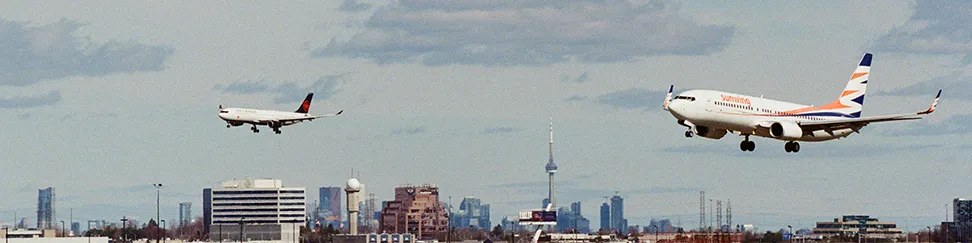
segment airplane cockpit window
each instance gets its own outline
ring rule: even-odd
[[[673,99],[681,99],[691,101],[695,101],[695,98],[694,97],[684,96],[677,96]]]
[[[220,113],[228,113],[228,110],[221,110]]]

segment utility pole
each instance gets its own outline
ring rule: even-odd
[[[157,190],[157,215],[156,220],[161,220],[160,217],[160,189],[162,186],[161,182],[157,184],[153,184],[153,185]],[[157,221],[156,224],[156,243],[159,243],[160,238],[159,221]]]

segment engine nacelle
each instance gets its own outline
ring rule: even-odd
[[[267,121],[267,126],[271,128],[277,128],[281,127],[281,123],[278,121]]]
[[[770,135],[778,139],[795,140],[800,138],[803,136],[803,132],[799,125],[795,123],[791,122],[779,122],[773,123],[770,127]]]
[[[230,125],[235,127],[236,126],[241,126],[245,124],[241,122],[229,122]]]
[[[702,126],[696,126],[695,129],[696,134],[703,137],[714,139],[720,139],[726,135],[727,134],[727,130],[723,129],[716,129],[708,127]]]

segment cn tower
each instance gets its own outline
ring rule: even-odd
[[[549,187],[548,200],[550,204],[550,210],[555,210],[554,189],[554,175],[557,170],[557,166],[554,162],[553,155],[553,134],[552,117],[551,119],[550,125],[549,156],[549,162],[546,164],[545,169],[549,176]]]

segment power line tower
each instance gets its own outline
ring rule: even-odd
[[[704,191],[700,191],[699,205],[700,209],[699,231],[701,232],[705,230],[705,224],[706,220],[705,213],[705,193]]]

